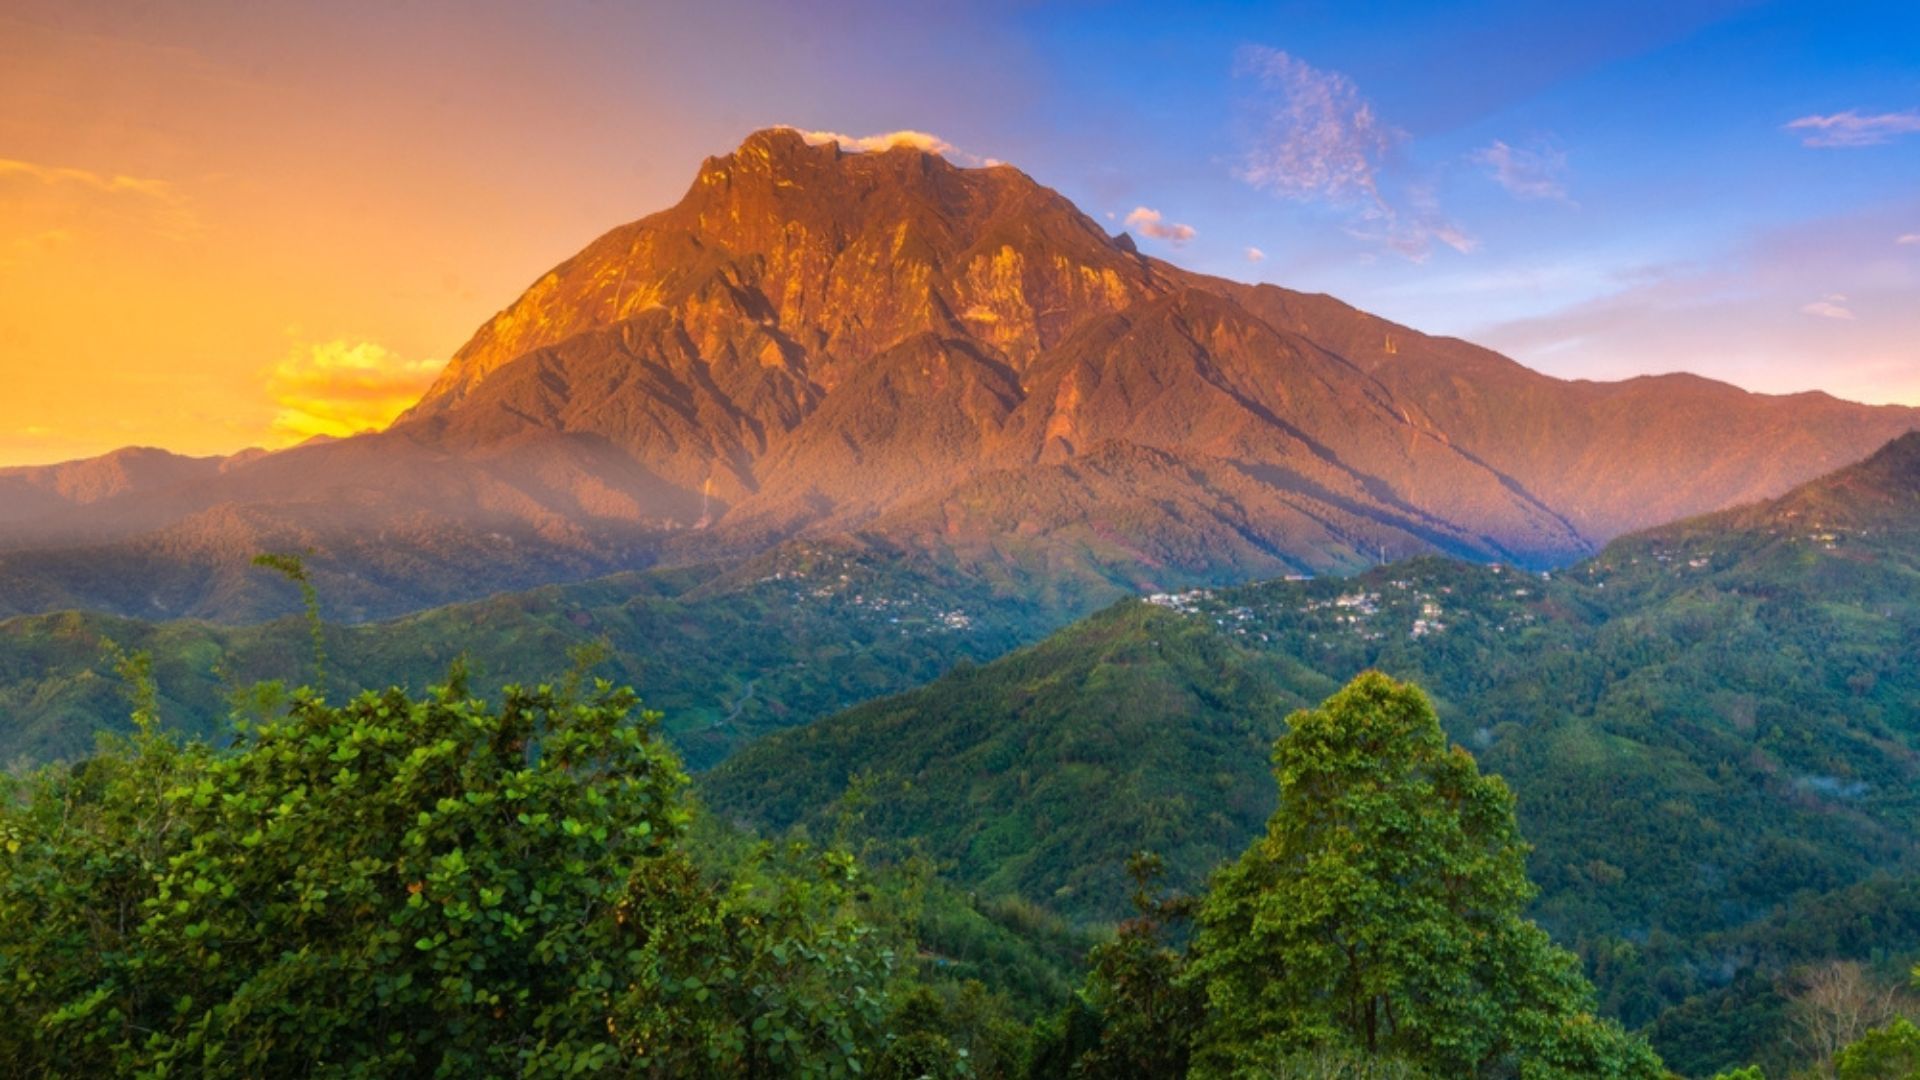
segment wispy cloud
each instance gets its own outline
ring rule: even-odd
[[[55,228],[42,230],[11,238],[0,236],[0,269],[11,269],[18,264],[23,264],[55,252],[70,245],[74,239],[74,234],[68,229]]]
[[[0,157],[0,243],[0,264],[10,266],[60,247],[79,236],[124,229],[131,224],[176,239],[190,237],[199,231],[199,222],[187,199],[167,180]]]
[[[1853,320],[1856,316],[1847,305],[1848,301],[1845,294],[1829,294],[1823,298],[1803,305],[1800,310],[1807,314],[1837,320]]]
[[[1196,230],[1190,225],[1165,221],[1160,211],[1139,205],[1125,216],[1124,225],[1130,229],[1136,229],[1145,236],[1168,241],[1177,245],[1186,243],[1196,235]]]
[[[837,132],[789,127],[811,145],[837,143],[843,151],[859,153],[881,152],[898,147],[904,147],[942,156],[964,165],[985,166],[1000,164],[996,159],[982,157],[962,150],[943,138],[927,132],[909,129],[862,136],[851,136]]]
[[[342,437],[384,426],[419,399],[444,365],[438,360],[406,361],[376,343],[336,340],[297,347],[269,371],[267,389],[279,411],[273,421],[273,430],[291,442],[319,435]]]
[[[1265,93],[1266,119],[1260,141],[1249,149],[1238,175],[1252,185],[1287,197],[1379,200],[1376,173],[1379,163],[1402,134],[1382,123],[1353,82],[1341,73],[1319,70],[1285,52],[1261,46],[1247,46],[1237,56],[1236,75],[1253,79]]]
[[[47,165],[12,159],[0,159],[0,178],[21,178],[50,186],[75,185],[106,194],[130,194],[171,202],[176,196],[172,186],[164,180],[136,177],[120,174],[106,174],[75,167]]]
[[[1539,146],[1535,148],[1516,147],[1496,139],[1492,144],[1473,153],[1472,160],[1486,169],[1488,176],[1511,194],[1524,199],[1552,199],[1567,201],[1565,178],[1567,162],[1565,152],[1551,146]]]
[[[1897,237],[1895,243],[1899,245],[1920,245],[1920,233],[1907,233]]]
[[[1476,243],[1463,229],[1444,218],[1430,192],[1414,189],[1401,198],[1388,195],[1385,172],[1394,149],[1406,140],[1405,133],[1383,121],[1353,81],[1341,73],[1319,69],[1285,52],[1262,46],[1245,46],[1236,54],[1235,76],[1250,81],[1258,90],[1250,105],[1254,130],[1235,175],[1256,188],[1296,201],[1327,203],[1351,216],[1348,232],[1357,237],[1379,242],[1417,261],[1425,258],[1436,241],[1462,251],[1472,250]]]
[[[1245,249],[1245,257],[1248,262],[1255,263],[1261,262],[1266,258],[1266,254],[1261,248],[1250,246]]]
[[[1843,112],[1827,115],[1810,115],[1796,119],[1784,125],[1785,130],[1801,133],[1803,146],[1825,148],[1854,148],[1885,144],[1902,135],[1920,133],[1920,110],[1862,116],[1856,109]]]

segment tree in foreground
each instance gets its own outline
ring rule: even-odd
[[[1203,989],[1208,1015],[1196,1042],[1195,1076],[1308,1076],[1297,1064],[1316,1055],[1351,1056],[1440,1077],[1663,1077],[1665,1072],[1649,1046],[1591,1013],[1591,992],[1572,957],[1521,915],[1531,895],[1510,792],[1498,778],[1482,777],[1469,753],[1447,743],[1429,701],[1417,688],[1368,672],[1316,709],[1296,713],[1273,752],[1280,799],[1265,835],[1217,877],[1202,907],[1188,977]]]
[[[684,850],[686,776],[630,693],[602,684],[584,700],[551,688],[509,689],[497,708],[467,698],[458,679],[418,701],[395,689],[334,706],[302,690],[279,718],[243,729],[230,750],[178,743],[157,733],[148,692],[135,716],[139,733],[70,768],[47,768],[0,797],[0,1074],[90,1077],[115,1075],[554,1076],[610,1069],[624,1075],[851,1075],[880,1050],[892,956],[854,910],[854,860],[844,853],[766,848],[722,881],[703,875]]]

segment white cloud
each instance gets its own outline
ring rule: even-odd
[[[1920,110],[1864,116],[1855,109],[1828,115],[1810,115],[1796,119],[1784,125],[1785,130],[1801,132],[1804,146],[1825,148],[1852,148],[1885,144],[1902,135],[1920,133]]]
[[[1127,214],[1123,223],[1127,228],[1136,229],[1144,235],[1168,241],[1177,245],[1186,243],[1196,235],[1196,230],[1190,225],[1179,223],[1165,222],[1160,211],[1143,206],[1138,206]]]
[[[836,132],[804,129],[788,125],[789,129],[795,131],[810,145],[838,144],[843,151],[858,153],[881,152],[899,147],[904,147],[942,156],[965,165],[978,166],[990,166],[1000,164],[997,160],[978,156],[961,150],[943,138],[927,132],[908,129],[863,136],[851,136]]]
[[[1515,147],[1496,139],[1491,145],[1474,152],[1472,160],[1486,168],[1488,176],[1511,194],[1523,199],[1568,199],[1565,183],[1566,154],[1550,145],[1533,148]]]
[[[1822,299],[1802,306],[1800,310],[1804,313],[1830,319],[1843,320],[1854,320],[1856,315],[1847,307],[1847,296],[1838,293],[1828,295]]]
[[[1266,258],[1266,254],[1261,248],[1250,246],[1245,249],[1245,257],[1248,262],[1257,263],[1262,261]]]
[[[1920,233],[1907,233],[1896,238],[1895,243],[1901,245],[1920,245]]]
[[[1251,81],[1258,91],[1249,105],[1254,130],[1234,174],[1252,186],[1295,201],[1327,203],[1350,216],[1349,234],[1389,247],[1418,262],[1425,259],[1435,241],[1464,252],[1477,246],[1473,238],[1445,217],[1429,191],[1414,187],[1390,196],[1387,181],[1391,154],[1408,136],[1382,120],[1351,79],[1340,73],[1318,69],[1283,51],[1261,46],[1246,46],[1236,55],[1235,76]]]

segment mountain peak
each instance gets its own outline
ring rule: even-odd
[[[1110,313],[1164,288],[1164,273],[1115,240],[1065,198],[1012,167],[962,168],[941,155],[952,147],[923,132],[900,132],[860,139],[775,126],[750,133],[730,154],[705,159],[684,198],[671,208],[612,230],[534,283],[515,303],[481,327],[407,419],[446,414],[507,363],[579,336],[645,318],[669,319],[705,357],[741,351],[793,363],[793,376],[828,390],[859,364],[920,333],[980,338],[1017,371],[1088,318]]]
[[[838,142],[809,139],[807,133],[793,127],[777,126],[757,130],[746,136],[734,150],[724,155],[708,158],[701,171],[702,178],[711,171],[735,167],[749,167],[757,165],[776,173],[787,171],[797,164],[822,165],[837,162],[844,154]]]
[[[838,132],[806,130],[789,125],[777,125],[750,133],[735,153],[750,150],[776,155],[791,155],[804,149],[825,150],[837,157],[849,154],[889,154],[936,157],[958,166],[952,159],[962,157],[950,143],[936,135],[919,130],[905,129],[868,136],[849,136]]]

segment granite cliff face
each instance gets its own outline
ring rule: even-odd
[[[1766,397],[1685,375],[1608,384],[1555,380],[1460,340],[1429,337],[1323,297],[1205,277],[1146,256],[1014,167],[962,168],[912,147],[856,154],[777,128],[752,134],[733,154],[706,160],[678,205],[611,231],[541,278],[478,331],[421,401],[386,432],[213,466],[182,467],[85,501],[35,487],[31,510],[1,516],[0,613],[80,605],[134,613],[253,618],[284,601],[253,598],[238,568],[258,546],[309,546],[344,615],[363,617],[626,566],[750,553],[795,536],[852,533],[961,560],[1090,573],[1121,587],[1351,568],[1422,550],[1540,565],[1568,561],[1627,530],[1770,495],[1858,458],[1920,422],[1920,410],[1860,406],[1817,395]]]

